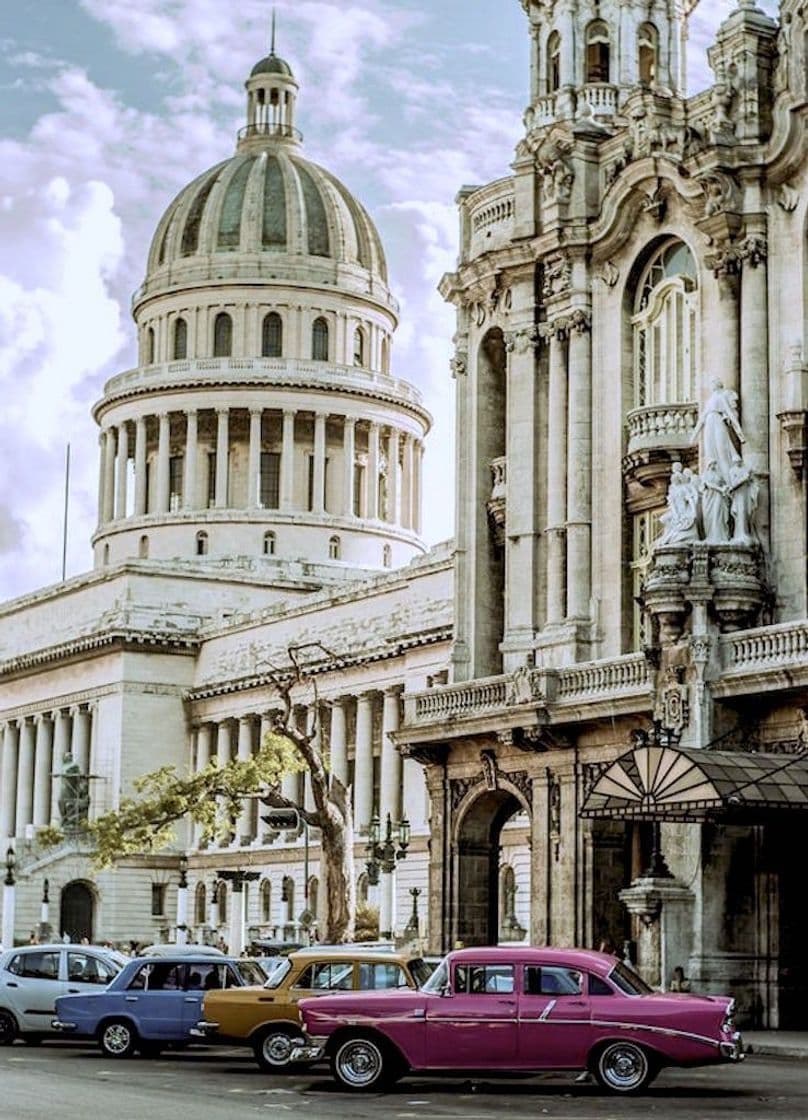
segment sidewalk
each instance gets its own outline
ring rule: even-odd
[[[750,1054],[773,1055],[785,1057],[800,1058],[808,1060],[808,1032],[788,1031],[742,1031],[745,1050]]]

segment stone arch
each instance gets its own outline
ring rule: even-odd
[[[81,942],[85,937],[90,944],[93,940],[97,899],[95,889],[91,883],[85,880],[73,880],[63,887],[60,894],[60,913],[59,928],[62,935],[67,934],[71,942]]]
[[[454,815],[452,831],[452,856],[454,868],[451,913],[452,942],[459,941],[466,945],[484,945],[497,944],[500,938],[500,840],[503,827],[516,813],[524,812],[531,821],[532,811],[525,793],[502,775],[498,775],[496,787],[480,782],[466,792]]]

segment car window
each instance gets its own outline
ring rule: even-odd
[[[240,961],[238,967],[238,971],[240,975],[242,983],[246,985],[259,985],[264,983],[267,978],[267,974],[263,967],[258,962],[248,961]],[[237,978],[233,977],[229,986],[234,986],[239,983]]]
[[[615,994],[613,989],[601,977],[590,974],[588,976],[588,987],[589,995],[610,996]]]
[[[514,969],[512,965],[458,965],[455,970],[455,979],[454,990],[459,993],[463,992],[471,994],[498,993],[510,993],[514,991]]]
[[[582,973],[577,970],[563,967],[526,966],[524,973],[524,993],[532,995],[580,995],[582,991]]]
[[[313,990],[351,990],[353,986],[353,961],[340,961],[338,962],[314,962],[303,972],[295,983],[293,987]]]
[[[91,954],[75,951],[69,951],[67,955],[68,979],[70,981],[103,985],[108,984],[120,969],[110,960],[97,957]]]
[[[292,963],[288,958],[284,958],[280,965],[277,966],[269,976],[263,986],[267,988],[276,988],[280,986],[282,982],[288,975],[292,967]]]
[[[619,961],[608,976],[622,992],[631,995],[650,994],[653,990],[634,970]]]
[[[183,989],[184,970],[185,966],[180,963],[160,962],[149,962],[141,968],[129,984],[129,989],[136,990],[159,991],[175,991]]]
[[[449,980],[449,968],[445,958],[435,969],[423,985],[423,991],[438,994],[444,991]]]
[[[20,953],[12,959],[8,967],[9,971],[21,977],[36,979],[57,980],[59,973],[59,961],[60,953],[56,951],[40,951]]]
[[[363,990],[372,990],[402,988],[409,987],[406,974],[400,965],[392,962],[360,962],[358,989]]]
[[[421,958],[416,958],[408,962],[408,966],[409,972],[418,988],[422,988],[432,974],[436,966],[434,962],[430,964]]]

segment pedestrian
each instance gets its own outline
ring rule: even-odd
[[[674,967],[669,986],[670,992],[690,992],[690,983],[685,975],[683,967],[680,964]]]

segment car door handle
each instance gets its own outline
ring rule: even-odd
[[[126,996],[125,999],[126,1002],[136,1002],[138,1001],[138,997],[134,996]]]
[[[80,994],[82,990],[78,989],[69,988],[68,991],[69,994]]]
[[[185,1003],[197,1004],[201,1001],[196,997],[185,997],[184,1000]]]
[[[7,982],[7,987],[12,988],[16,988],[19,986],[17,982]]]
[[[515,1006],[515,1000],[511,999],[498,999],[496,1002],[499,1004],[510,1006]]]

